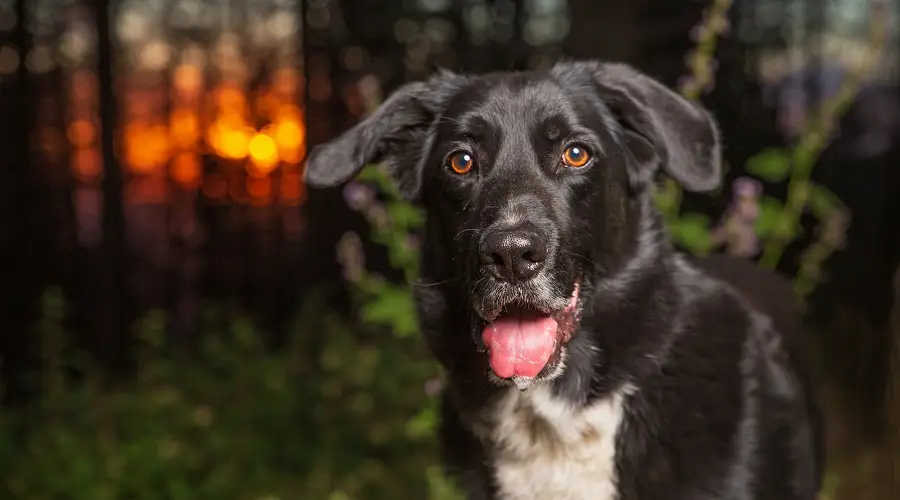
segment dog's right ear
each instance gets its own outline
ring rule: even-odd
[[[309,186],[322,188],[340,185],[354,176],[365,166],[372,163],[385,163],[401,193],[409,200],[417,199],[420,189],[423,163],[431,144],[429,134],[446,103],[452,84],[462,78],[448,72],[442,72],[428,81],[405,84],[397,90],[371,115],[333,140],[313,148],[308,157],[305,170],[305,181]]]

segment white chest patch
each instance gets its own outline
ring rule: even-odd
[[[498,403],[493,424],[478,432],[495,445],[496,480],[499,487],[499,500],[615,500],[617,496],[617,482],[615,462],[615,441],[623,416],[623,397],[628,389],[616,393],[587,407],[576,409],[566,402],[552,395],[551,390],[543,385],[523,393],[513,390]]]

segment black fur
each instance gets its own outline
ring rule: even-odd
[[[449,374],[441,428],[447,464],[473,499],[498,499],[494,472],[496,444],[472,431],[490,418],[498,397],[517,388],[492,376],[479,334],[486,324],[511,306],[551,313],[560,312],[579,283],[578,313],[569,319],[574,335],[565,347],[565,369],[560,350],[532,384],[547,384],[556,396],[577,408],[588,406],[627,385],[633,388],[624,401],[624,418],[614,444],[618,499],[814,499],[821,482],[821,437],[816,410],[797,356],[797,313],[790,288],[781,279],[739,261],[687,259],[675,253],[651,200],[652,175],[659,167],[689,190],[713,190],[720,182],[720,138],[716,124],[707,112],[625,65],[596,62],[566,62],[546,72],[502,73],[476,76],[441,73],[426,82],[408,84],[394,93],[377,112],[337,139],[312,150],[305,175],[312,187],[340,185],[369,162],[386,162],[405,195],[423,206],[427,212],[421,282],[415,289],[422,329],[432,350]],[[483,257],[486,237],[504,231],[524,231],[548,252],[536,277],[515,281],[491,272]],[[560,155],[572,143],[589,150],[594,159],[580,169],[562,167]],[[459,176],[446,168],[447,155],[462,148],[477,161],[471,173]]]

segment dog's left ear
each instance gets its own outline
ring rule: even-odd
[[[625,130],[625,139],[636,164],[634,171],[629,172],[632,184],[643,185],[650,181],[656,170],[660,167],[689,191],[702,192],[715,190],[721,184],[721,141],[718,126],[710,114],[699,105],[691,102],[669,89],[659,82],[625,64],[615,63],[590,62],[586,63],[570,63],[589,71],[602,99],[614,114]],[[557,71],[566,71],[564,63]]]
[[[347,181],[358,173],[365,165],[373,163],[385,163],[400,192],[409,200],[417,199],[420,189],[423,163],[431,144],[429,133],[452,91],[453,85],[461,77],[445,71],[425,82],[417,82],[405,84],[391,94],[387,100],[371,115],[333,140],[313,148],[308,157],[304,174],[306,183],[313,187],[334,187]]]

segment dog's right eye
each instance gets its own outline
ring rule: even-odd
[[[470,172],[474,166],[475,162],[472,154],[465,151],[457,151],[448,156],[446,162],[449,169],[453,172],[459,175],[464,175]]]
[[[591,161],[591,156],[586,148],[578,144],[574,144],[566,148],[562,156],[562,162],[566,167],[575,168],[580,168],[585,166]]]

